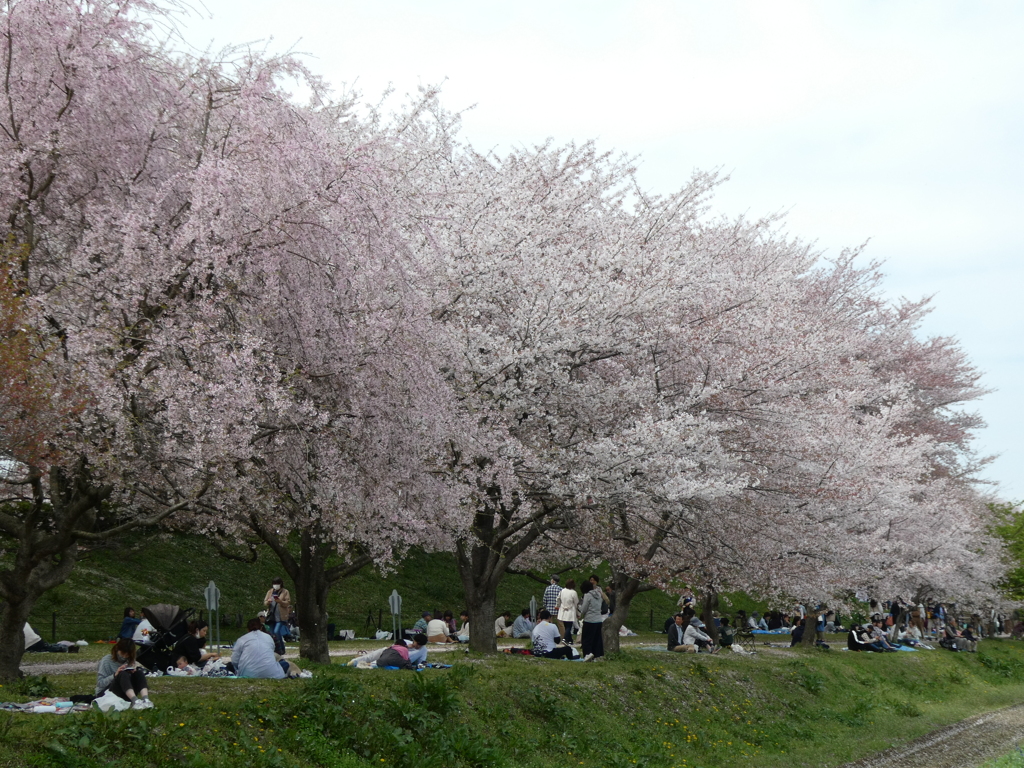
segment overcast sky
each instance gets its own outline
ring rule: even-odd
[[[480,149],[596,139],[599,146],[641,156],[640,181],[653,191],[669,192],[683,185],[694,169],[720,169],[731,177],[716,196],[716,208],[725,214],[787,212],[787,231],[815,243],[827,255],[870,240],[866,255],[885,262],[886,290],[894,297],[936,297],[924,334],[957,336],[994,391],[976,405],[989,425],[978,441],[981,453],[1000,454],[987,473],[1005,500],[1024,500],[1022,432],[1024,288],[1024,87],[1024,3],[880,0],[799,2],[736,1],[544,2],[489,3],[445,1],[207,0],[180,25],[187,42],[201,49],[245,42],[304,52],[312,69],[340,88],[355,86],[372,102],[390,84],[401,94],[444,81],[442,101],[451,110],[465,109],[463,136]]]

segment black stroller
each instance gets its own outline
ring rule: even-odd
[[[188,622],[192,615],[192,610],[185,611],[176,606],[164,603],[142,608],[143,615],[154,626],[150,634],[151,645],[141,645],[137,657],[137,662],[152,671],[164,672],[169,666],[174,666],[178,655],[175,651],[176,644],[188,634]]]

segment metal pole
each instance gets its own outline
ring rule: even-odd
[[[52,614],[52,642],[56,644],[57,613],[55,611]]]

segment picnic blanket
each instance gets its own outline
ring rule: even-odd
[[[752,634],[765,634],[772,635],[791,634],[790,630],[786,628],[781,628],[773,630],[765,630],[757,629],[751,630]]]
[[[31,713],[45,713],[63,715],[73,711],[88,711],[91,706],[87,703],[75,703],[67,698],[56,698],[50,697],[24,703],[14,702],[0,702],[0,711]]]

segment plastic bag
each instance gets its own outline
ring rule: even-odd
[[[111,691],[108,690],[101,696],[93,701],[93,704],[103,712],[107,712],[113,710],[118,711],[122,711],[131,707],[130,702],[119,697]]]

